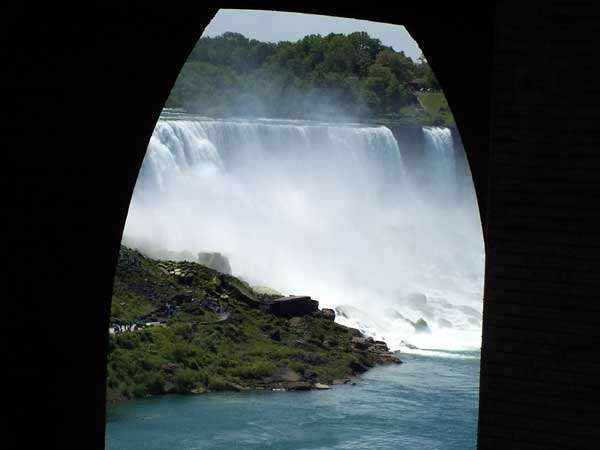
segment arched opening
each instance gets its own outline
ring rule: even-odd
[[[576,9],[561,1],[541,6],[499,3],[497,8],[454,4],[441,6],[411,2],[385,7],[367,4],[351,8],[298,5],[299,10],[405,23],[418,39],[443,82],[465,141],[482,210],[490,200],[485,228],[488,241],[480,432],[480,447],[596,448],[598,405],[591,400],[597,392],[595,345],[598,320],[597,299],[597,145],[594,70],[583,70],[595,61],[594,30],[595,7],[581,2]],[[8,390],[8,447],[81,447],[103,448],[106,339],[114,266],[130,196],[151,132],[181,64],[214,11],[203,2],[188,3],[186,11],[147,3],[130,6],[91,5],[78,9],[50,7],[26,8],[21,2],[10,5],[3,48],[6,61],[4,98],[8,100],[9,120],[3,122],[11,162],[20,187],[8,213],[20,218],[7,234],[18,248],[7,272],[16,295],[5,302]],[[115,104],[127,111],[127,121],[121,113],[107,131],[107,118],[115,118]],[[93,258],[81,258],[82,245]],[[455,74],[444,66],[463,69]]]
[[[362,68],[341,68],[364,78],[364,96],[366,113],[350,114],[339,93],[311,85],[306,91],[283,90],[290,98],[312,98],[314,104],[286,107],[287,115],[263,97],[245,94],[242,102],[188,102],[185,109],[165,109],[156,127],[138,179],[124,233],[124,243],[142,253],[122,248],[113,298],[114,337],[109,356],[109,393],[134,397],[157,394],[264,389],[316,388],[341,376],[327,360],[346,363],[348,376],[363,372],[366,366],[339,351],[338,341],[328,334],[341,332],[322,319],[326,310],[287,314],[286,321],[254,320],[254,315],[268,315],[263,305],[290,294],[311,294],[340,323],[359,331],[350,339],[352,351],[374,351],[378,341],[403,352],[410,369],[364,376],[372,385],[394,385],[431,410],[453,403],[443,396],[459,386],[467,404],[461,413],[460,430],[471,436],[439,438],[447,445],[475,445],[478,351],[480,342],[483,271],[483,243],[475,194],[466,158],[445,99],[421,66],[366,35],[357,34],[314,36],[290,45],[261,45],[240,35],[228,34],[199,42],[168,100],[176,105],[207,75],[216,80],[212,100],[230,93],[218,84],[248,70],[248,52],[267,52],[252,70],[274,71],[295,62],[288,56],[294,45],[320,60],[313,64],[324,78],[341,69],[331,66],[342,48],[366,49],[372,59]],[[442,398],[430,400],[422,379],[434,366],[456,376],[456,386],[442,386]],[[433,427],[431,436],[396,434],[393,441],[422,445],[435,437],[439,414],[421,420],[420,426]],[[254,339],[266,348],[249,347],[255,358],[235,353],[231,345],[242,347]],[[242,58],[216,65],[226,49],[241,52]],[[205,117],[207,103],[212,111],[226,111],[224,117]],[[218,429],[218,406],[208,414]],[[385,402],[387,390],[383,390],[370,401]],[[283,87],[271,79],[265,92]],[[244,87],[257,79],[245,73]],[[406,410],[398,409],[387,413],[400,417]],[[289,380],[273,379],[284,370]],[[275,407],[270,422],[282,413]],[[268,400],[259,409],[274,407]],[[473,421],[462,420],[466,410]],[[270,356],[284,351],[284,358]],[[132,374],[133,367],[146,373]]]

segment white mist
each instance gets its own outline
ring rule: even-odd
[[[449,129],[424,127],[425,148],[421,163],[409,171],[403,164],[402,153],[389,129],[383,127],[266,120],[224,120],[166,117],[158,121],[137,181],[124,233],[124,240],[128,245],[190,252],[217,251],[229,257],[233,273],[254,285],[270,286],[287,294],[307,294],[320,301],[320,307],[342,307],[348,317],[339,316],[336,320],[361,329],[377,338],[384,338],[393,349],[403,340],[421,348],[455,350],[480,348],[484,253],[482,235],[472,181],[459,172]],[[427,321],[432,333],[417,335],[407,319],[414,322],[421,318]]]

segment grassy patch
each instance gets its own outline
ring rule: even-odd
[[[269,287],[263,286],[252,286],[252,290],[256,293],[258,294],[275,295],[283,296],[283,294],[275,289]]]
[[[300,323],[292,323],[263,311],[254,291],[243,281],[194,263],[184,262],[159,262],[145,257],[137,252],[122,246],[114,284],[112,317],[125,320],[146,321],[149,316],[162,316],[167,309],[166,305],[177,303],[177,308],[164,319],[164,325],[110,336],[109,345],[107,395],[109,401],[167,393],[230,389],[234,386],[266,387],[269,383],[268,377],[280,368],[291,368],[308,381],[328,383],[351,375],[350,363],[354,361],[373,366],[373,356],[356,350],[351,345],[351,330],[324,318],[318,313],[304,317]],[[174,276],[175,269],[186,276]]]
[[[425,121],[429,125],[446,126],[450,126],[454,124],[454,119],[446,99],[443,93],[419,93],[418,96],[420,101],[425,109]]]

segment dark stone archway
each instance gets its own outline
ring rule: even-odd
[[[479,449],[595,448],[600,440],[600,405],[594,401],[600,391],[598,354],[599,224],[600,161],[598,123],[598,8],[591,2],[570,3],[557,1],[538,6],[503,4],[499,8],[402,4],[396,6],[332,7],[295,3],[291,10],[404,24],[424,51],[439,78],[453,109],[469,159],[484,223],[487,253],[479,435]],[[103,448],[104,398],[107,329],[114,265],[133,186],[150,136],[162,106],[190,50],[217,9],[206,2],[171,4],[67,8],[58,6],[14,6],[3,13],[6,24],[1,31],[3,120],[0,124],[9,164],[3,167],[18,188],[5,206],[9,265],[4,284],[10,286],[4,302],[2,343],[9,432],[5,438],[8,448]],[[222,2],[218,6],[277,9],[279,2]]]

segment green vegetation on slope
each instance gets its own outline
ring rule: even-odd
[[[368,368],[377,363],[377,355],[354,347],[352,341],[355,331],[327,319],[320,312],[287,321],[262,310],[261,301],[248,285],[236,278],[190,262],[160,262],[147,258],[138,252],[121,246],[114,284],[112,323],[124,320],[144,322],[159,321],[163,324],[109,336],[107,395],[108,401],[168,393],[205,392],[211,390],[237,390],[247,388],[269,388],[273,382],[273,375],[282,370],[291,370],[303,380],[312,383],[328,383],[351,376],[356,363]],[[168,315],[169,305],[177,304],[177,310]]]
[[[441,93],[435,92],[423,92],[418,94],[419,99],[424,108],[429,119],[430,119],[428,124],[440,126],[450,126],[455,123],[445,96]]]
[[[378,117],[411,117],[426,122],[433,119],[419,110],[416,93],[423,89],[439,90],[439,84],[426,61],[421,58],[416,64],[402,52],[397,52],[362,31],[349,34],[309,35],[296,42],[266,43],[248,39],[239,33],[226,33],[215,38],[204,37],[199,40],[182,70],[167,102],[166,107],[180,107],[192,112],[215,116],[240,115],[265,116],[284,118],[314,118],[349,117],[353,118]]]

